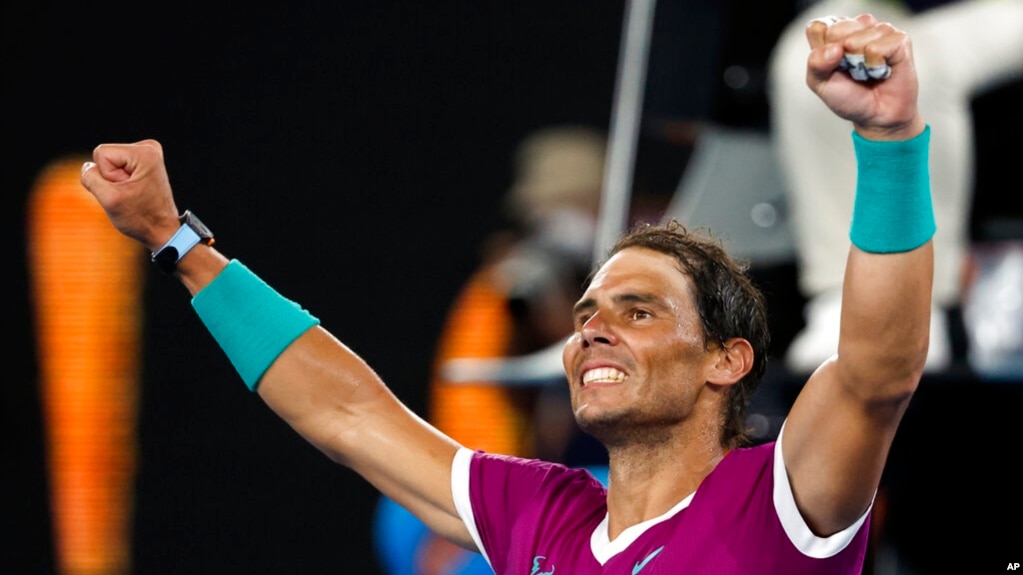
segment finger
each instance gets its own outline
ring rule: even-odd
[[[862,15],[856,18],[828,16],[811,20],[806,31],[808,40],[811,44],[811,48],[815,48],[825,43],[834,42],[840,42],[850,35],[874,23],[873,17],[869,15]]]
[[[94,193],[93,189],[95,178],[98,177],[95,162],[87,161],[82,164],[81,171],[80,180],[82,184],[90,193]]]
[[[862,13],[855,18],[856,21],[866,26],[872,26],[878,22],[876,18],[873,14],[869,13]]]
[[[819,79],[826,79],[838,68],[847,70],[851,68],[850,63],[843,60],[844,49],[843,42],[851,35],[861,30],[867,25],[864,20],[870,22],[872,17],[865,18],[861,16],[855,19],[843,17],[828,16],[811,20],[806,29],[806,36],[811,48],[809,62],[812,74]]]
[[[805,33],[811,49],[816,49],[822,46],[827,42],[833,42],[840,38],[863,26],[858,21],[845,17],[829,16],[812,19],[807,25]]]
[[[808,84],[812,86],[819,82],[825,81],[832,77],[836,69],[840,66],[843,55],[842,45],[828,42],[820,45],[811,51],[807,59],[807,78]]]
[[[872,26],[864,28],[846,37],[842,44],[845,53],[860,56],[865,67],[870,68],[881,66],[887,63],[888,59],[898,48],[904,34],[899,32],[890,23],[878,23]]]
[[[120,144],[100,144],[93,150],[93,159],[98,177],[111,182],[120,182],[128,180],[134,170],[135,161],[130,145]]]
[[[811,49],[816,49],[823,45],[825,40],[825,35],[828,27],[838,21],[838,18],[834,16],[825,16],[827,17],[816,18],[810,21],[805,28],[805,35]]]

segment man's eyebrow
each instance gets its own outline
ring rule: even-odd
[[[643,293],[625,292],[627,293],[618,294],[612,297],[612,301],[617,304],[641,303],[661,306],[665,305],[662,298],[650,293]],[[578,314],[597,306],[595,298],[586,298],[576,303],[573,307],[573,314]]]
[[[587,298],[579,301],[574,305],[572,311],[573,315],[577,315],[586,310],[596,307],[596,303],[595,299],[591,298]]]
[[[664,301],[662,298],[650,293],[630,293],[617,294],[613,299],[616,303],[635,303],[660,304]]]

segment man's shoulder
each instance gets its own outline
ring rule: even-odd
[[[772,484],[772,473],[774,462],[775,442],[771,441],[753,446],[739,448],[731,450],[711,473],[705,478],[698,491],[705,493],[722,492],[726,494],[733,493],[738,489],[745,491],[753,489],[759,485],[769,488]]]
[[[545,483],[555,483],[578,482],[602,489],[604,484],[591,470],[579,467],[571,467],[561,463],[522,457],[476,451],[473,455],[473,464],[474,473],[507,475],[517,481],[539,481]]]

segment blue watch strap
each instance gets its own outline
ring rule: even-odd
[[[176,257],[175,262],[179,261],[180,259],[200,242],[201,238],[189,224],[182,224],[177,231],[164,246],[152,254],[153,258],[165,250],[172,248],[176,251]]]

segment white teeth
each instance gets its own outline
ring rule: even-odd
[[[616,383],[624,381],[627,377],[626,374],[616,369],[607,367],[597,368],[588,371],[583,374],[583,381],[584,385],[596,382],[609,383]]]

